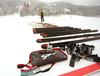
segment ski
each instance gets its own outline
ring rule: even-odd
[[[46,26],[48,28],[53,28],[58,26],[56,25],[55,25],[47,23],[42,23],[42,25]]]
[[[97,72],[100,72],[100,65],[99,67],[100,63],[97,64],[97,63],[90,65],[76,70],[69,72],[58,76],[92,76],[90,75],[94,76],[95,75],[91,75]]]
[[[100,33],[95,33],[97,34],[89,34],[83,35],[71,36],[63,37],[53,38],[49,38],[39,39],[35,40],[39,43],[48,42],[61,40],[70,39],[77,38],[86,37],[95,36],[99,36],[100,34]]]
[[[78,30],[80,29],[74,30],[75,29],[72,30],[68,30],[56,31],[55,30],[50,32],[51,31],[45,31],[42,33],[39,34],[42,35],[42,36],[46,34],[57,34],[64,33],[75,32],[88,31],[92,31],[90,29]]]
[[[60,31],[73,30],[82,30],[78,28],[68,27],[55,27],[53,28],[33,28],[33,32],[34,34],[47,32],[56,31]]]
[[[54,43],[50,43],[51,46],[52,44],[52,47],[64,47],[71,43],[78,43],[91,41],[100,39],[100,37],[92,37],[94,38],[83,39],[70,41],[64,42]],[[44,49],[47,49],[47,46],[48,44],[44,44],[40,46]]]
[[[56,27],[44,28],[35,28],[35,30],[40,31],[38,30],[42,30],[53,29],[58,29],[69,28],[74,28],[72,27],[66,26],[64,27]],[[44,23],[44,25],[45,25],[45,24]]]
[[[84,33],[93,32],[97,32],[99,30],[86,30],[88,31],[84,30],[86,31],[75,31],[63,32],[59,33],[61,32],[57,33],[53,33],[49,34],[51,33],[48,34],[48,33],[41,36],[46,37],[52,37],[57,36],[68,35],[75,34]]]
[[[88,31],[87,32],[92,30],[88,29],[85,29],[83,30],[68,30],[58,31],[54,31],[48,32],[40,33],[40,35],[45,37],[45,35],[52,35],[59,34],[72,33],[78,32],[82,32],[86,31],[84,32]]]

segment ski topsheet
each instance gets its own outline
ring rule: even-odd
[[[75,34],[84,33],[93,32],[97,32],[99,30],[86,30],[88,31],[84,30],[86,31],[74,31],[64,32],[52,33],[51,34],[49,33],[50,34],[47,33],[42,36],[44,37],[52,37],[57,36],[68,35]]]
[[[38,39],[36,41],[39,43],[48,42],[61,40],[70,39],[83,37],[98,36],[100,35],[100,33],[95,33],[97,34],[89,34],[83,35],[71,36],[63,37],[51,38]]]
[[[46,35],[53,34],[51,35],[56,34],[69,33],[78,32],[82,32],[87,31],[87,32],[92,30],[88,29],[84,30],[78,30],[80,29],[76,30],[72,29],[74,30],[68,30],[56,31],[55,30],[53,31],[44,32],[39,35],[43,35],[48,34]]]
[[[61,75],[58,76],[89,76],[97,71],[99,71],[100,73],[100,66],[96,63],[91,65],[78,69],[79,70],[75,70]],[[99,64],[100,64],[100,63],[99,62]]]
[[[61,27],[63,28],[59,27],[54,27],[56,28],[33,28],[33,33],[36,33],[34,34],[39,33],[49,32],[53,31],[51,32],[57,31],[61,31],[74,30],[81,30],[81,29],[70,27],[71,28],[67,27]]]
[[[96,40],[100,39],[100,37],[92,37],[94,38],[83,39],[70,41],[64,42],[55,43],[51,43],[49,44],[53,46],[51,47],[64,47],[68,45],[70,43],[78,43],[90,41]],[[43,47],[41,48],[46,49],[48,44],[44,44],[40,46]]]

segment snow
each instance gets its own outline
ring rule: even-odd
[[[1,16],[0,19],[0,53],[1,51],[0,56],[0,76],[20,76],[20,69],[17,69],[17,64],[21,64],[19,63],[25,64],[27,63],[29,59],[29,55],[32,51],[36,51],[41,49],[41,43],[36,43],[36,39],[43,38],[38,34],[33,34],[32,30],[32,26],[33,27],[37,26],[36,22],[40,22],[40,17],[38,16],[32,16],[20,17],[19,15],[15,14],[13,15],[5,16]],[[62,15],[58,16],[46,16],[45,18],[45,22],[48,23],[53,24],[59,26],[68,26],[78,28],[86,29],[90,29],[94,30],[97,29],[99,33],[100,31],[100,18],[91,17],[87,17],[71,15]],[[70,57],[68,54],[68,59],[65,61],[56,63],[52,69],[48,72],[44,73],[40,73],[33,76],[58,76],[58,75],[66,73],[74,70],[77,69],[93,64],[95,62],[91,62],[84,60],[79,61],[81,62],[76,62],[74,68],[70,67],[69,68]],[[94,41],[86,42],[86,44],[93,45],[95,46],[95,50],[93,52],[94,54],[98,54],[100,57],[100,49],[99,44],[100,40],[98,40]],[[94,76],[98,76],[98,74]]]
[[[67,12],[71,12],[69,9],[65,8],[66,13]]]

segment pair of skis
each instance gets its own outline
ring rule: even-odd
[[[67,26],[65,27],[58,27],[44,28],[33,28],[33,31],[35,34],[40,33],[40,35],[42,35],[44,37],[51,37],[58,36],[67,35],[76,34],[93,32],[97,32],[99,30],[94,30],[86,29],[82,30],[78,28],[75,28]],[[36,40],[38,43],[49,42],[63,40],[67,39],[71,39],[85,37],[91,37],[93,38],[84,39],[69,41],[65,42],[53,43],[49,44],[51,45],[54,47],[64,47],[70,43],[79,43],[89,41],[96,40],[100,39],[100,33],[96,33],[92,34],[81,35],[75,36],[68,36],[62,37],[50,38],[38,39]],[[47,47],[48,44],[45,44],[40,47],[44,48],[48,48]]]
[[[45,33],[58,31],[56,32],[60,31],[59,32],[63,31],[72,30],[82,30],[80,29],[67,26],[65,27],[57,27],[45,28],[33,28],[33,33],[37,34],[38,33]]]
[[[45,38],[46,37],[53,37],[57,36],[68,35],[77,34],[84,33],[97,32],[99,30],[77,30],[73,31],[67,30],[69,31],[58,32],[48,33],[44,33],[44,35],[41,35]]]
[[[84,37],[89,37],[93,36],[97,37],[95,36],[100,36],[100,33],[95,33],[97,34],[87,34],[83,35],[71,36],[66,36],[62,37],[50,38],[39,39],[35,40],[39,43],[48,42],[61,40],[71,39]]]
[[[63,42],[55,43],[50,43],[51,46],[52,44],[52,47],[58,47],[65,48],[65,46],[69,45],[71,43],[79,43],[91,41],[100,39],[100,36],[96,37],[95,37],[84,39],[76,40]],[[47,46],[48,44],[44,44],[40,46],[44,49],[47,49]]]
[[[67,26],[65,27],[58,27],[44,28],[33,28],[33,33],[35,34],[40,33],[41,36],[46,37],[50,37],[59,36],[66,35],[75,34],[84,33],[93,32],[97,32],[99,30],[95,30],[85,29],[83,30],[79,28],[75,28]]]

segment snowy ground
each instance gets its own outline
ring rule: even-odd
[[[40,50],[41,48],[41,44],[37,43],[36,44],[36,39],[43,38],[38,34],[33,34],[32,29],[32,27],[36,26],[35,22],[40,22],[40,17],[38,16],[21,17],[18,15],[12,15],[10,16],[1,16],[0,19],[0,53],[0,76],[20,76],[20,71],[21,70],[17,69],[17,64],[24,63],[22,64],[26,64],[28,62],[29,58],[29,54],[33,51]],[[94,29],[92,30],[98,29],[99,34],[100,32],[100,18],[87,17],[77,16],[64,15],[62,16],[57,16],[45,17],[45,22],[48,23],[60,26],[67,26],[79,28],[86,29]],[[58,75],[66,73],[76,69],[90,65],[94,63],[95,62],[84,61],[86,60],[81,60],[81,61],[76,63],[74,68],[70,67],[69,66],[70,56],[68,56],[68,60],[62,62],[56,63],[52,69],[48,72],[44,73],[40,73],[33,76],[58,76]],[[95,46],[95,49],[93,53],[98,54],[100,57],[100,45],[99,47],[100,40],[95,40],[97,41],[86,42],[86,44],[93,45]],[[96,75],[98,76],[98,74]],[[29,25],[30,24],[32,25]],[[99,74],[100,76],[100,73]]]

